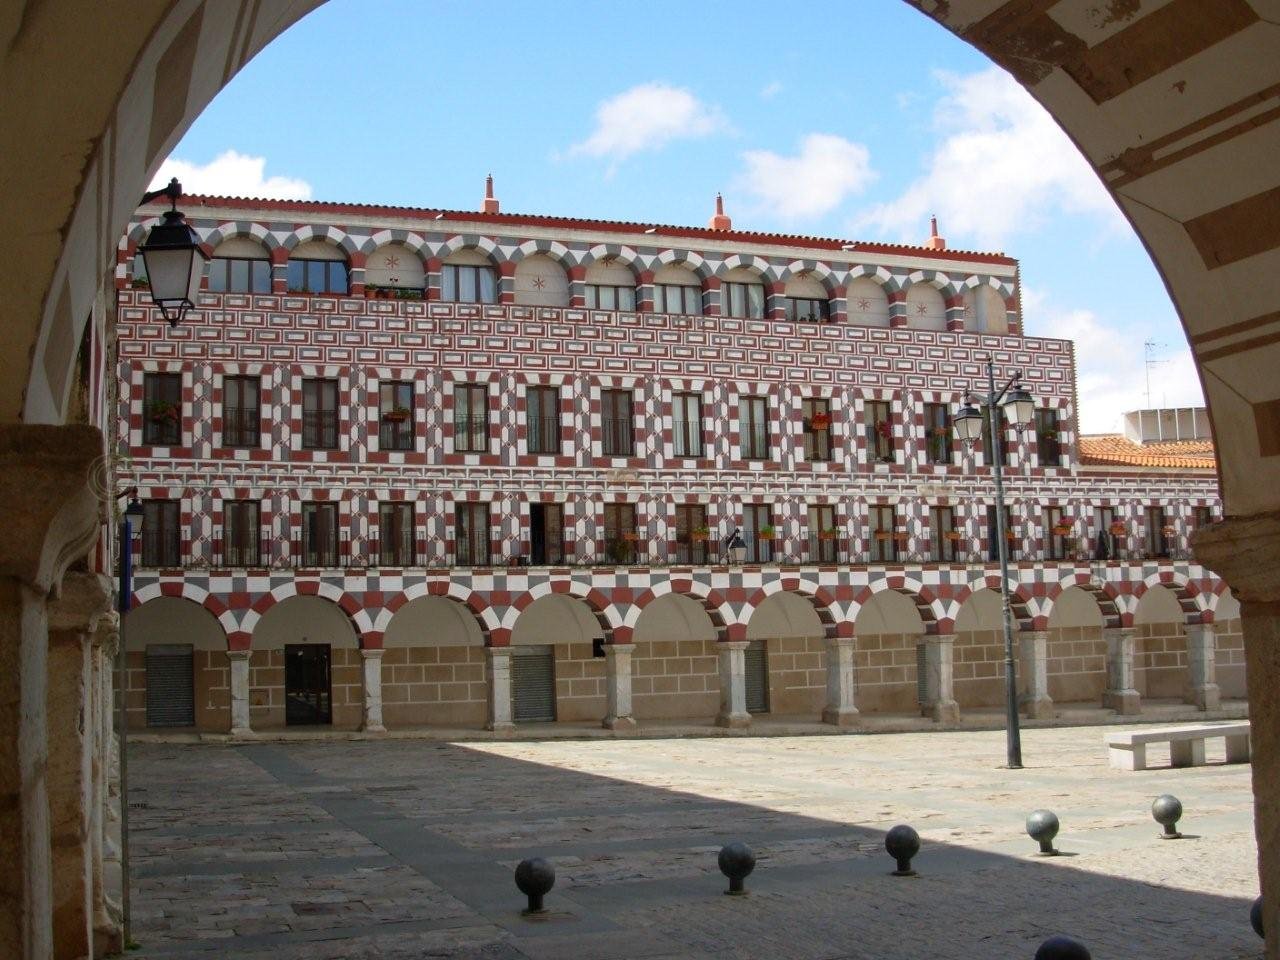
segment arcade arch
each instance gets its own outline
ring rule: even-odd
[[[763,600],[752,610],[745,637],[762,648],[768,683],[767,711],[776,714],[813,714],[821,712],[825,703],[827,680],[825,642],[826,630],[811,601],[794,592],[778,591]],[[748,660],[749,671],[754,661]]]
[[[605,640],[605,630],[597,615],[585,600],[565,594],[553,593],[537,598],[519,613],[512,631],[512,669],[513,696],[516,703],[516,720],[529,719],[520,715],[521,695],[534,696],[533,685],[545,683],[542,672],[550,666],[555,719],[561,721],[599,720],[605,713],[605,661],[602,648],[599,657],[594,652]]]
[[[918,712],[917,685],[917,646],[926,630],[914,597],[894,590],[885,590],[872,595],[858,610],[854,624],[855,646],[855,672],[858,691],[858,709],[863,712]]]
[[[703,719],[715,715],[720,702],[716,628],[700,601],[684,594],[668,593],[655,598],[642,609],[633,630],[632,679],[633,713],[637,721],[661,719]]]
[[[1176,593],[1164,585],[1152,585],[1141,596],[1132,622],[1136,631],[1134,668],[1135,687],[1144,699],[1182,699],[1189,684],[1186,631],[1184,625],[1185,617]]]
[[[144,729],[153,725],[170,726],[189,709],[191,724],[199,730],[224,732],[230,728],[230,713],[228,643],[223,627],[209,610],[191,599],[161,595],[129,611],[125,618],[127,676],[125,684],[129,729]]]
[[[346,613],[335,602],[320,596],[293,595],[277,602],[262,615],[252,633],[249,669],[250,724],[255,731],[297,724],[329,724],[338,729],[358,729],[362,718],[363,683],[358,634]]]
[[[1055,704],[1085,701],[1100,702],[1106,687],[1106,642],[1103,633],[1105,618],[1094,594],[1073,585],[1064,590],[1055,600],[1047,622],[1049,636],[1047,654],[1048,694]]]
[[[383,635],[382,684],[383,718],[388,727],[435,725],[478,727],[485,723],[487,698],[485,641],[483,631],[474,614],[461,601],[441,596],[420,596],[404,604],[393,615]]]

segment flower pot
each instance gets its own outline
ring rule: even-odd
[[[383,420],[389,422],[396,423],[405,422],[409,417],[409,413],[404,411],[394,411],[383,414]]]

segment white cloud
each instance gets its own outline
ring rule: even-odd
[[[151,189],[158,189],[176,175],[186,193],[237,197],[306,200],[312,198],[312,187],[306,180],[283,176],[265,176],[266,158],[246,155],[228,149],[207,164],[202,165],[189,161],[170,157],[163,163],[152,182]]]
[[[703,137],[728,129],[728,124],[719,109],[702,103],[689,90],[659,83],[638,85],[600,103],[595,114],[596,126],[587,139],[571,146],[568,153],[608,158],[617,163],[638,152],[659,149],[674,140]]]
[[[892,200],[863,212],[855,221],[854,229],[918,242],[931,214],[938,214],[942,230],[954,246],[1004,250],[1011,236],[1040,228],[1061,214],[1093,214],[1105,230],[1128,231],[1128,226],[1090,166],[1048,113],[1004,71],[994,67],[966,76],[940,72],[935,75],[945,92],[935,108],[933,128],[941,138],[929,159],[926,172]]]
[[[783,86],[780,82],[775,80],[769,83],[760,90],[760,98],[769,100],[775,97],[778,93],[782,91]]]
[[[1150,375],[1151,395],[1148,403],[1146,357],[1140,337],[1144,335],[1126,325],[1111,325],[1089,310],[1064,308],[1050,302],[1044,294],[1024,288],[1022,300],[1030,334],[1069,339],[1075,341],[1080,424],[1084,433],[1120,433],[1123,412],[1154,406],[1201,406],[1204,402],[1200,382],[1186,341],[1166,336],[1167,347],[1158,350]]]
[[[848,196],[862,191],[877,175],[871,165],[867,147],[830,134],[813,133],[803,137],[797,155],[785,156],[763,150],[744,152],[743,159],[746,169],[735,181],[735,187],[754,199],[756,208],[785,219],[819,217],[833,210]]]

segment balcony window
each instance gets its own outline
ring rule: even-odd
[[[931,465],[945,465],[951,463],[951,442],[948,410],[946,404],[926,403],[924,407],[924,423],[926,462]]]
[[[1062,560],[1067,558],[1068,546],[1072,525],[1070,519],[1065,516],[1062,508],[1058,506],[1046,507],[1044,514],[1045,534],[1045,559]]]
[[[1093,548],[1094,559],[1119,559],[1119,553],[1127,547],[1126,523],[1118,516],[1115,506],[1101,506],[1096,509],[1096,538]]]
[[[347,295],[349,289],[349,274],[346,262],[341,260],[295,258],[289,260],[287,285],[290,292],[299,293]]]
[[[743,509],[743,524],[742,535],[747,547],[745,562],[752,563],[768,563],[774,559],[774,542],[777,532],[773,525],[771,507],[766,504],[746,504]]]
[[[989,544],[988,555],[989,560],[995,561],[999,560],[999,539],[996,507],[992,505],[987,507],[988,535]],[[1004,514],[1005,537],[1007,548],[1007,559],[1011,561],[1016,559],[1016,546],[1018,539],[1013,523],[1013,517],[1007,505]]]
[[[334,502],[312,502],[302,504],[302,561],[304,566],[313,568],[332,567],[338,566],[338,504]]]
[[[585,306],[590,309],[627,311],[634,312],[636,305],[636,294],[634,285],[619,285],[588,283],[585,287]]]
[[[414,504],[407,502],[391,502],[379,504],[379,562],[382,566],[399,567],[409,567],[415,564],[415,545]]]
[[[829,319],[830,313],[830,305],[827,299],[788,297],[784,299],[787,320],[794,322],[817,322]]]
[[[442,269],[442,300],[447,302],[478,303],[492,304],[498,302],[498,286],[496,272],[492,267],[455,264],[443,264]]]
[[[144,515],[142,531],[142,565],[150,567],[177,567],[181,564],[180,552],[181,546],[180,503],[176,500],[148,500],[143,502]]]
[[[601,392],[601,406],[602,452],[604,456],[629,457],[634,455],[634,398],[631,390],[606,389]]]
[[[485,384],[460,384],[454,387],[454,407],[453,418],[455,451],[470,453],[487,453],[489,449],[489,423],[488,419],[489,393]]]
[[[870,561],[884,563],[895,562],[899,559],[900,547],[906,547],[906,538],[900,535],[896,527],[896,519],[893,505],[875,504],[869,506]]]
[[[939,562],[954,562],[961,559],[961,534],[956,530],[954,509],[950,507],[931,507],[930,512],[930,539],[932,559]]]
[[[676,562],[690,564],[704,564],[709,562],[709,554],[710,530],[707,524],[706,507],[701,504],[677,504],[676,509]]]
[[[702,315],[702,291],[700,286],[658,283],[654,285],[654,312],[659,313],[687,315]]]
[[[830,400],[811,397],[802,401],[803,437],[804,459],[811,462],[827,462],[832,460],[833,452]]]
[[[1193,527],[1197,530],[1204,528],[1210,525],[1214,522],[1212,507],[1206,506],[1197,506],[1193,508]]]
[[[208,290],[212,292],[247,293],[271,294],[271,264],[269,259],[213,256],[207,266]]]
[[[676,393],[673,397],[673,452],[676,457],[699,458],[704,454],[703,442],[702,398],[699,392]]]
[[[303,447],[307,449],[336,449],[338,445],[338,382],[333,379],[308,379],[303,381]]]
[[[532,386],[527,389],[526,400],[526,423],[528,450],[530,454],[555,455],[561,453],[560,393],[558,387],[548,386]]]
[[[456,563],[461,566],[487,566],[491,563],[490,542],[490,504],[469,502],[456,504],[455,549]]]
[[[867,401],[865,405],[867,445],[870,459],[874,462],[891,463],[895,460],[894,447],[893,427],[890,404],[886,401]]]
[[[762,283],[725,282],[721,286],[722,315],[738,318],[759,319],[764,318],[765,289]]]
[[[1170,537],[1166,530],[1166,515],[1164,509],[1159,506],[1150,506],[1145,509],[1145,544],[1146,556],[1150,558],[1165,558],[1169,557]]]
[[[535,565],[552,565],[564,563],[564,526],[563,505],[558,503],[530,503],[530,562]]]
[[[379,383],[379,450],[408,451],[414,448],[414,392],[412,383],[404,381],[388,381]]]
[[[739,410],[740,423],[739,428],[743,460],[769,460],[770,450],[767,398],[758,396],[745,396],[740,399]]]
[[[257,447],[260,443],[260,381],[258,377],[248,376],[228,376],[223,379],[223,444],[227,447]]]
[[[223,564],[228,567],[255,567],[261,564],[261,542],[260,505],[258,501],[245,500],[224,502],[223,541]]]
[[[626,503],[606,503],[603,507],[604,551],[607,558],[612,562],[622,564],[635,562],[644,551],[640,549],[636,521],[636,508],[634,504]]]
[[[807,513],[809,544],[809,559],[822,563],[835,563],[838,559],[838,533],[836,525],[834,506],[827,504],[817,504],[808,506]]]
[[[181,444],[182,430],[182,418],[181,375],[177,373],[149,373],[144,375],[144,402],[143,443],[149,445],[174,446]]]
[[[1061,466],[1062,452],[1060,438],[1060,419],[1058,410],[1038,408],[1035,411],[1034,426],[1039,462],[1040,466]]]
[[[979,409],[982,416],[982,449],[986,465],[994,466],[997,451],[992,439],[989,409],[987,405],[981,405]],[[1007,449],[1007,421],[1002,407],[997,406],[995,414],[997,429],[1001,444],[999,452],[1002,464],[1008,464]]]

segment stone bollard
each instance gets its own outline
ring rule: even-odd
[[[1262,916],[1263,904],[1263,900],[1262,896],[1258,896],[1255,900],[1250,910],[1250,922],[1252,927],[1259,937],[1265,939],[1265,935]]]
[[[740,842],[734,842],[724,845],[718,855],[719,870],[729,879],[729,888],[724,892],[728,895],[745,895],[744,880],[754,869],[756,862],[754,854],[748,846]]]
[[[1060,829],[1059,819],[1052,811],[1040,809],[1035,811],[1026,819],[1026,830],[1029,836],[1040,844],[1039,856],[1054,856],[1060,853],[1053,845],[1053,841]]]
[[[1176,824],[1182,818],[1183,810],[1181,802],[1174,796],[1166,794],[1157,797],[1152,803],[1152,817],[1164,828],[1159,838],[1167,840],[1182,838],[1182,834],[1176,829]]]
[[[1056,935],[1045,940],[1036,951],[1034,960],[1091,960],[1091,955],[1089,951],[1083,944],[1067,936]]]
[[[920,839],[918,833],[910,825],[900,824],[890,829],[885,837],[885,849],[896,860],[897,868],[891,873],[895,876],[915,876],[916,872],[911,865],[912,858],[920,851]]]
[[[544,913],[543,898],[554,886],[555,878],[555,868],[544,858],[537,857],[521,860],[515,871],[515,882],[520,892],[528,897],[528,905],[521,915],[532,915]]]

